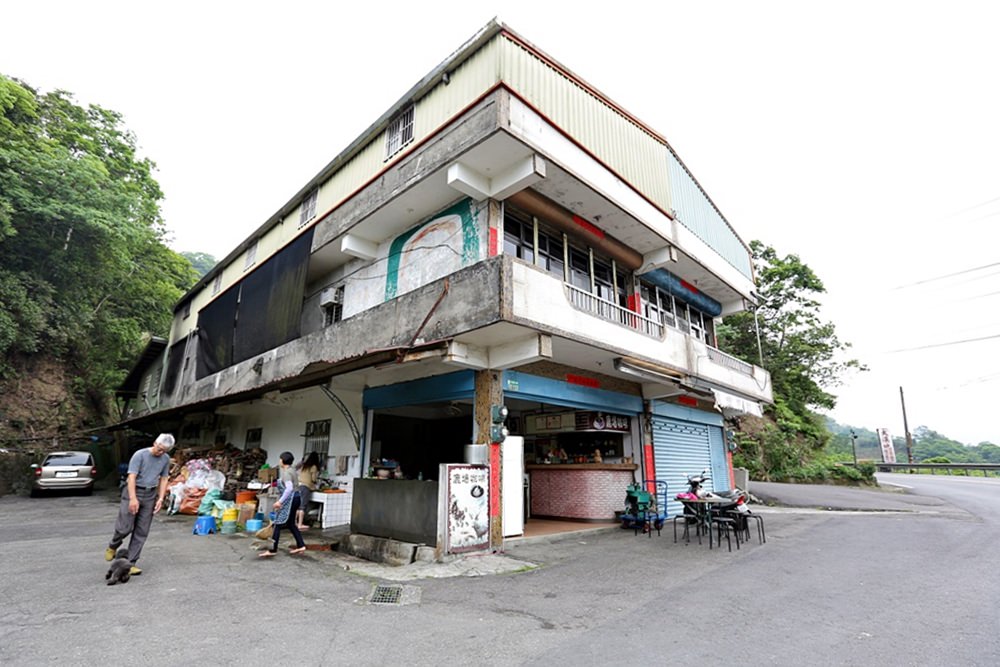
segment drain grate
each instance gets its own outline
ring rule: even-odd
[[[400,604],[402,599],[403,589],[403,585],[376,585],[368,601],[372,604]]]

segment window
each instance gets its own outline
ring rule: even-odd
[[[324,470],[329,449],[329,444],[331,419],[306,422],[305,436],[305,441],[303,459],[314,451],[318,453],[321,461],[320,468]]]
[[[248,269],[255,264],[257,251],[258,247],[259,239],[255,239],[247,249],[246,252],[244,270]]]
[[[569,252],[569,282],[574,286],[587,292],[591,292],[590,260],[590,255],[588,251],[584,251],[571,246]]]
[[[305,197],[302,202],[300,208],[300,217],[298,225],[300,228],[313,219],[316,215],[316,211],[318,195],[318,188],[316,188]]]
[[[511,210],[507,206],[505,210],[504,225],[504,253],[533,264],[534,260],[534,222],[524,214]]]
[[[244,449],[247,450],[261,448],[262,438],[262,428],[251,428],[246,431],[245,445]]]
[[[675,305],[673,297],[668,293],[658,287],[642,282],[640,286],[640,293],[646,317],[670,326],[677,326],[675,315]]]
[[[182,319],[186,319],[190,316],[191,308],[191,301],[189,300],[184,303],[182,313]]]
[[[221,270],[215,277],[213,284],[212,291],[213,296],[217,294],[221,291],[222,281],[222,275]]]
[[[390,158],[413,140],[414,105],[411,105],[390,123],[386,135],[386,159]]]
[[[593,271],[595,294],[603,299],[614,303],[618,302],[615,291],[614,276],[611,266],[595,256],[593,260]]]
[[[555,233],[543,232],[540,227],[538,234],[537,265],[565,281],[564,264],[565,266],[564,245],[562,235]]]

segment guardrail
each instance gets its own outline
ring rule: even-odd
[[[1000,464],[977,463],[875,463],[876,469],[881,472],[897,472],[914,473],[920,470],[930,470],[933,475],[935,470],[947,470],[950,476],[955,471],[960,471],[967,476],[970,471],[982,471],[984,476],[988,476],[992,472],[1000,474]]]

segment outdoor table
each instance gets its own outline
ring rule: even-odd
[[[711,510],[713,505],[723,505],[732,501],[726,498],[711,497],[697,499],[677,498],[678,501],[685,505],[690,505],[694,513],[696,520],[696,531],[705,528],[709,539],[709,547],[712,548],[712,512]],[[721,537],[720,539],[720,548],[721,546]]]

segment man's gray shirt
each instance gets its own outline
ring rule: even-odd
[[[170,460],[169,454],[165,453],[158,457],[152,455],[151,448],[144,448],[137,451],[129,461],[128,474],[136,474],[136,487],[150,487],[157,486],[161,477],[167,477],[169,472]]]

